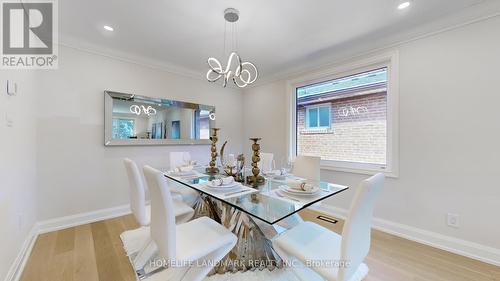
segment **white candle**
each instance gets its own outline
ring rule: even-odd
[[[235,166],[235,155],[233,154],[229,154],[227,158],[227,162],[226,165],[233,166]]]

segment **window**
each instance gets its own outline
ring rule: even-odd
[[[324,105],[320,106],[306,107],[306,117],[305,121],[307,129],[325,129],[330,128],[331,120],[331,109],[330,105]]]
[[[360,73],[337,79],[297,88],[297,115],[299,116],[306,112],[306,120],[299,118],[297,122],[297,153],[319,156],[324,160],[365,163],[382,165],[386,165],[386,135],[387,129],[386,125],[387,99],[387,69],[383,68]],[[304,130],[315,128],[330,128],[330,111],[334,112],[335,120],[332,125],[333,133],[329,134],[310,134]]]
[[[131,119],[113,118],[112,127],[112,138],[117,139],[128,139],[134,136],[134,121],[135,120]]]
[[[171,124],[171,138],[174,139],[180,139],[180,121],[178,120],[176,121],[172,121]]]
[[[330,70],[328,74],[318,77],[299,78],[293,81],[289,81],[289,87],[291,94],[290,104],[292,108],[290,123],[290,154],[295,155],[310,155],[322,157],[322,169],[329,169],[352,172],[371,173],[378,171],[383,171],[392,176],[397,176],[396,156],[394,152],[397,148],[396,128],[397,98],[396,76],[394,71],[396,67],[395,58],[391,56],[376,63],[371,62],[365,67],[360,67],[357,62],[351,71],[345,66],[337,67],[342,71]]]
[[[195,125],[196,134],[196,138],[199,139],[209,139],[210,137],[210,111],[206,110],[199,110],[201,111],[196,111],[196,113],[198,117],[196,119],[197,121]]]

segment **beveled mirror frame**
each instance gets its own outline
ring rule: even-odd
[[[161,145],[207,145],[212,142],[208,139],[113,139],[112,136],[113,102],[113,98],[119,98],[124,100],[137,99],[143,101],[152,101],[150,102],[172,105],[185,108],[197,108],[212,111],[215,113],[215,106],[204,105],[162,98],[155,98],[133,94],[104,90],[104,97],[105,116],[104,125],[104,146],[138,146]],[[215,120],[209,120],[210,128],[215,128]]]

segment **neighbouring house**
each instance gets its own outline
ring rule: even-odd
[[[321,156],[323,160],[346,161],[386,165],[387,115],[387,69],[383,68],[321,83],[302,87],[297,90],[297,150],[299,154]]]

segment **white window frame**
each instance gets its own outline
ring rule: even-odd
[[[330,129],[331,127],[332,120],[331,111],[331,105],[330,103],[328,104],[322,104],[310,106],[306,106],[305,109],[305,129],[313,131],[314,130],[321,130]],[[320,108],[326,108],[324,107],[328,108],[329,112],[329,125],[327,126],[320,126],[320,122],[319,111]],[[318,126],[316,127],[310,127],[309,124],[309,110],[312,109],[316,109],[314,108],[318,109],[317,121]]]
[[[291,159],[295,158],[297,154],[296,131],[297,116],[296,115],[296,89],[301,87],[326,81],[333,80],[365,72],[379,68],[387,68],[387,75],[388,79],[387,90],[387,149],[386,160],[387,164],[385,166],[373,164],[355,162],[324,160],[321,161],[321,169],[362,174],[374,174],[380,172],[384,173],[390,177],[398,177],[399,173],[399,62],[399,56],[397,51],[392,51],[364,57],[359,59],[355,59],[318,71],[303,75],[294,79],[287,81],[287,117],[288,121],[287,132],[287,148],[288,154]]]

